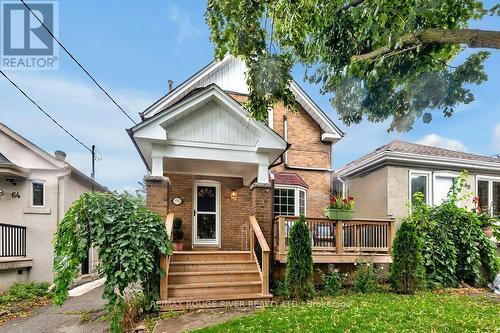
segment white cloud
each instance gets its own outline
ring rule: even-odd
[[[447,149],[465,152],[469,150],[466,147],[460,140],[456,140],[443,137],[433,133],[434,134],[429,134],[425,136],[421,139],[415,142],[419,144],[431,146]]]
[[[82,80],[81,82],[63,77],[60,73],[13,73],[10,77],[40,105],[66,128],[88,146],[95,144],[103,159],[96,162],[96,180],[111,189],[118,189],[136,186],[138,181],[142,181],[146,169],[125,130],[133,125],[95,86]],[[89,152],[73,140],[39,111],[5,80],[0,80],[0,121],[50,153],[57,149],[67,152],[67,159],[72,165],[88,175],[90,174],[91,157]],[[116,87],[105,87],[126,111],[137,121],[139,120],[137,113],[143,110],[155,100],[148,92],[121,89]]]
[[[201,34],[201,29],[192,22],[189,14],[177,6],[171,5],[168,10],[168,19],[177,26],[177,35],[176,39],[178,43],[180,43],[189,38],[196,37]]]
[[[493,129],[493,136],[492,147],[499,152],[500,152],[500,123],[498,123]]]

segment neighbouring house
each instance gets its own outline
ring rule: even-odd
[[[1,123],[0,124],[0,291],[6,289],[12,282],[33,280],[51,282],[53,278],[53,251],[52,240],[58,225],[67,210],[71,205],[82,193],[90,191],[107,191],[104,187],[73,167],[65,161],[66,153],[57,150],[53,156]],[[81,271],[84,275],[97,265],[97,257],[94,251],[90,251],[88,260],[82,263]]]
[[[422,192],[428,205],[438,205],[446,198],[455,178],[464,170],[468,170],[467,184],[464,194],[471,194],[469,200],[463,204],[473,208],[472,197],[478,196],[481,209],[496,217],[500,217],[500,159],[401,141],[395,140],[348,164],[334,173],[333,186],[337,192],[343,192],[356,197],[356,216],[361,218],[365,217],[376,218],[394,218],[400,223],[401,218],[408,214],[408,205],[411,201],[415,192]]]
[[[385,219],[376,220],[332,221],[323,217],[323,211],[330,202],[333,145],[343,138],[344,134],[294,81],[290,87],[300,108],[292,111],[278,104],[269,110],[267,123],[252,120],[242,104],[247,98],[248,90],[245,77],[245,63],[234,57],[228,56],[219,62],[213,62],[170,91],[141,114],[142,122],[127,130],[149,173],[146,181],[148,206],[165,217],[170,232],[174,215],[182,219],[184,251],[174,252],[173,256],[161,260],[168,274],[161,281],[161,298],[167,308],[189,306],[182,302],[197,300],[223,301],[232,300],[261,300],[269,297],[269,274],[279,274],[287,257],[288,231],[298,215],[305,214],[313,239],[314,261],[318,263],[353,263],[359,255],[370,255],[377,262],[390,262],[389,248],[392,231],[392,221]],[[362,228],[377,231],[377,239],[360,238],[355,236]]]

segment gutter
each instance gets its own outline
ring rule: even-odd
[[[133,131],[131,127],[130,129],[126,129],[126,131],[133,143],[142,160],[146,167],[149,172],[151,172],[151,169],[148,164],[144,156],[139,148],[135,139],[133,136]]]

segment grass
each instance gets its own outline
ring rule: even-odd
[[[0,324],[8,320],[29,315],[33,309],[47,304],[51,301],[52,295],[48,290],[49,284],[45,282],[28,282],[26,283],[14,283],[7,292],[0,294],[0,319]]]
[[[474,297],[447,291],[438,293],[424,292],[411,296],[380,292],[362,294],[349,292],[335,297],[317,298],[313,302],[297,304],[284,304],[273,306],[257,311],[254,315],[240,318],[215,326],[202,329],[195,331],[205,333],[216,332],[352,332],[483,332],[500,332],[500,302],[482,296]]]

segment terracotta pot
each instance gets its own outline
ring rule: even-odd
[[[177,241],[179,242],[174,242],[173,245],[174,251],[183,251],[183,241]]]
[[[493,231],[492,227],[488,226],[489,227],[482,227],[483,232],[485,233],[486,237],[490,239],[491,238],[493,237]]]

